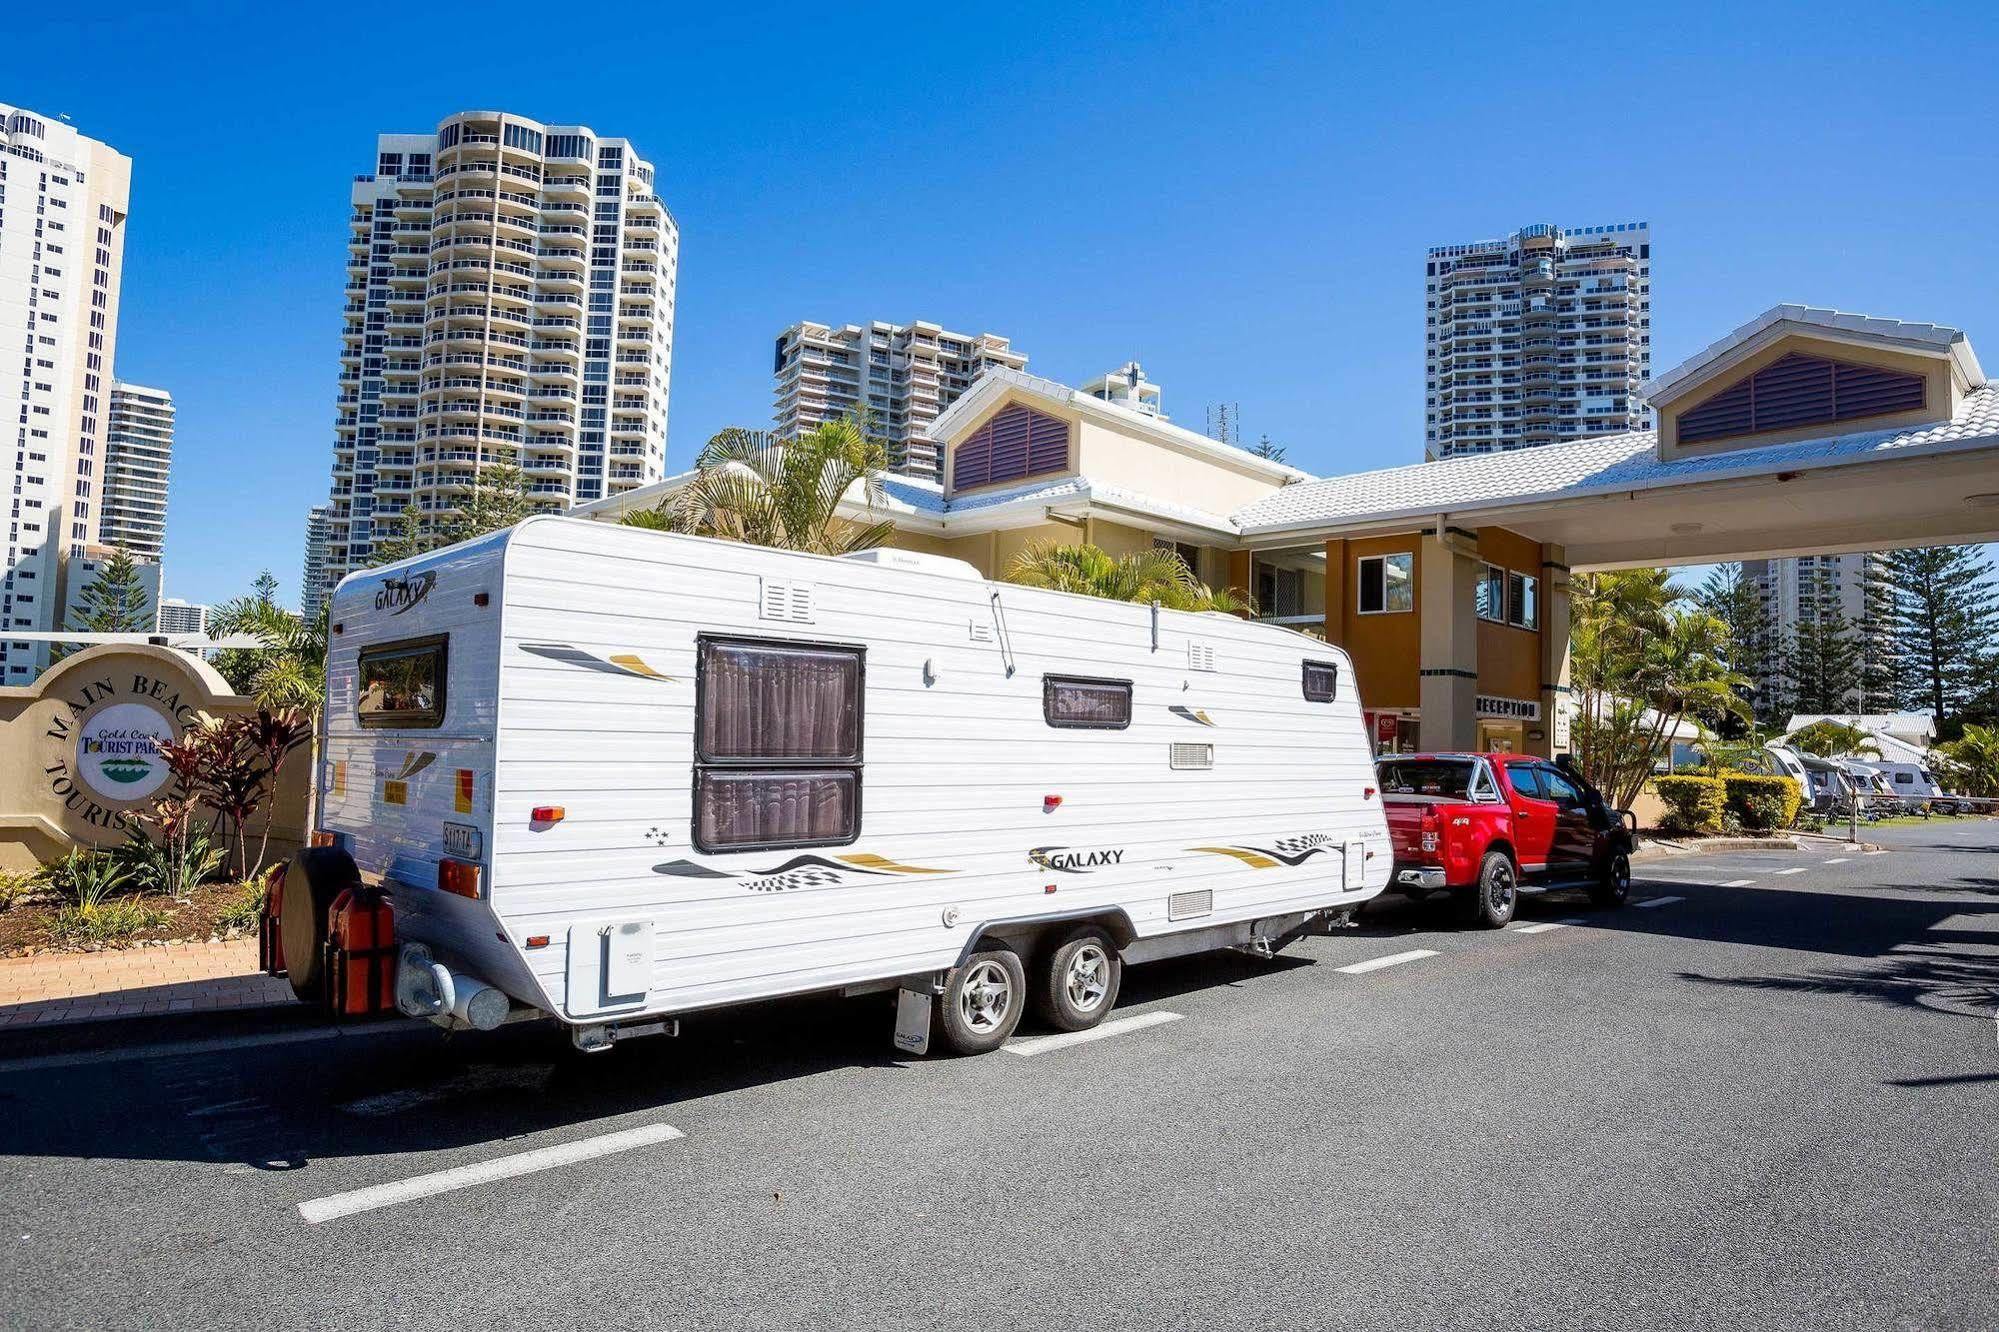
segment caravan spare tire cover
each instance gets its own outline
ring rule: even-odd
[[[293,855],[286,868],[280,927],[288,976],[297,997],[308,1002],[319,1002],[324,984],[324,948],[329,907],[341,892],[360,883],[358,868],[346,851],[328,847],[303,848]]]

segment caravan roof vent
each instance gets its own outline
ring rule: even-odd
[[[840,557],[845,560],[882,567],[929,573],[963,579],[982,580],[983,576],[976,567],[965,561],[949,557],[884,547],[852,552]]]
[[[764,620],[803,623],[811,623],[813,618],[813,588],[811,584],[766,578],[761,581],[760,618]]]

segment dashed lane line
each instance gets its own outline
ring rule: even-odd
[[[683,1133],[670,1125],[656,1124],[539,1149],[298,1203],[298,1212],[307,1223],[316,1225],[326,1221],[436,1195],[681,1138]]]
[[[1543,933],[1575,925],[1586,924],[1586,920],[1580,917],[1516,926],[1508,932],[1526,935]]]
[[[1792,867],[1775,871],[1775,875],[1780,876],[1786,876],[1800,874],[1807,872],[1807,867]]]
[[[1685,901],[1683,896],[1661,896],[1635,902],[1634,905],[1642,909],[1656,908]]]
[[[1850,857],[1839,857],[1826,860],[1827,861],[1821,862],[1825,865],[1836,865],[1846,863],[1850,860]]]
[[[1752,878],[1745,878],[1728,881],[1719,885],[1728,888],[1738,888],[1752,886],[1756,881]]]
[[[1436,950],[1424,949],[1414,949],[1403,952],[1370,959],[1337,968],[1338,974],[1359,975],[1439,955]]]
[[[1088,1030],[1055,1034],[1012,1041],[1002,1048],[1017,1056],[1030,1057],[1113,1036],[1120,1035],[1180,1020],[1182,1016],[1175,1012],[1159,1010],[1135,1014],[1125,1018],[1110,1020]]]

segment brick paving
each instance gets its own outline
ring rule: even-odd
[[[216,943],[195,943],[142,947],[103,953],[55,954],[0,960],[0,1030],[65,1023],[173,1013],[232,1010],[292,1002],[289,981],[264,975],[258,970],[255,938]]]

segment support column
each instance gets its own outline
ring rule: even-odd
[[[1541,699],[1546,747],[1545,754],[1548,758],[1571,749],[1570,721],[1566,710],[1570,699],[1571,576],[1564,546],[1546,543],[1542,546],[1541,613],[1542,682]]]
[[[1321,631],[1329,644],[1344,646],[1345,617],[1349,608],[1347,602],[1349,577],[1347,543],[1344,539],[1329,539],[1324,543],[1325,569],[1323,593],[1324,615]]]
[[[1254,595],[1253,581],[1252,553],[1244,550],[1227,551],[1227,589],[1240,591],[1246,595]],[[1259,608],[1260,614],[1264,608]]]
[[[1419,552],[1417,601],[1420,615],[1420,671],[1421,743],[1426,750],[1470,750],[1476,743],[1475,701],[1478,681],[1476,590],[1480,569],[1475,532],[1443,528],[1423,536]]]

